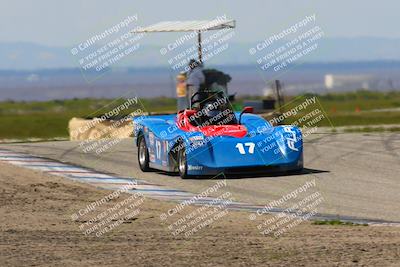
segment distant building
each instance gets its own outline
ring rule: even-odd
[[[349,74],[348,75],[344,74],[339,75],[327,74],[325,76],[325,87],[328,89],[368,89],[376,87],[380,81],[376,77],[372,75],[360,74],[353,75]]]

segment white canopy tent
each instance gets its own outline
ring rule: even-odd
[[[228,28],[235,28],[235,20],[230,20],[217,18],[213,20],[189,21],[167,21],[161,22],[142,28],[137,29],[131,32],[136,33],[163,32],[197,32],[198,38],[198,54],[199,62],[202,62],[202,54],[201,37],[201,33],[206,31],[213,30],[218,30]]]

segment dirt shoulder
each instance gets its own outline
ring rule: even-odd
[[[307,222],[300,224],[278,238],[262,235],[257,231],[256,223],[248,219],[249,213],[231,212],[190,236],[186,238],[182,233],[174,236],[169,228],[169,224],[180,217],[162,222],[159,215],[176,206],[172,203],[163,202],[145,198],[138,208],[139,213],[126,220],[108,232],[100,236],[93,234],[85,235],[81,228],[90,218],[86,215],[74,220],[70,217],[90,204],[104,198],[110,192],[87,185],[6,164],[0,162],[0,266],[195,266],[339,266],[398,266],[400,255],[400,228],[384,227],[313,225]],[[96,214],[100,214],[133,196],[126,194],[122,194],[106,203],[96,207]],[[187,207],[175,215],[183,217],[199,208]]]

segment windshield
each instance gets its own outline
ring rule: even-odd
[[[193,115],[189,118],[191,123],[196,126],[222,125],[229,125],[238,124],[236,117],[232,108],[227,99],[228,98],[220,98],[215,100],[209,101],[203,104],[201,109],[200,109]]]

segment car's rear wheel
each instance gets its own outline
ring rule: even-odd
[[[187,168],[188,170],[187,164],[185,147],[183,146],[179,149],[178,154],[177,160],[178,166],[178,171],[181,178],[184,179],[189,178],[189,176],[187,173]]]
[[[149,154],[148,150],[144,136],[140,136],[139,138],[138,145],[138,162],[141,170],[144,172],[150,171],[149,164]]]

